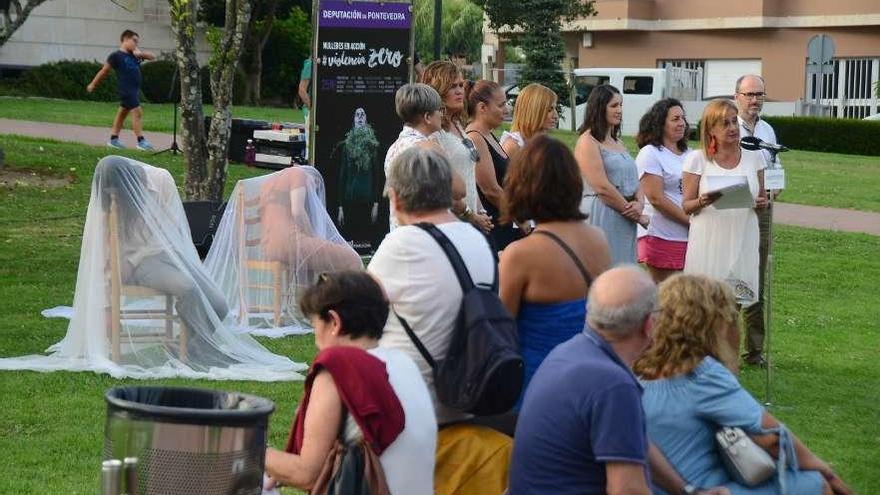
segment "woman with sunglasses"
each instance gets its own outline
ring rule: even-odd
[[[442,98],[442,128],[434,137],[445,153],[454,171],[463,178],[466,190],[464,201],[465,207],[464,211],[455,211],[458,217],[473,224],[483,232],[488,234],[492,228],[491,218],[484,211],[478,195],[476,179],[476,164],[480,158],[479,153],[465,131],[465,124],[467,120],[467,111],[465,99],[465,90],[466,82],[457,66],[450,61],[435,61],[427,66],[422,76],[422,82],[434,88]]]

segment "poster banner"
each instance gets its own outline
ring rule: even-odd
[[[388,201],[383,195],[385,178],[383,165],[386,151],[399,135],[402,125],[396,114],[394,100],[396,90],[410,80],[412,43],[411,38],[412,15],[410,2],[393,2],[317,0],[316,19],[318,26],[314,52],[313,147],[313,162],[325,179],[328,211],[343,235],[360,254],[371,254],[388,231]]]

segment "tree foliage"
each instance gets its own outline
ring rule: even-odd
[[[482,41],[483,10],[473,3],[467,0],[444,0],[442,6],[442,22],[441,26],[442,40],[442,54],[446,56],[462,56],[470,62],[479,60]],[[415,49],[420,58],[425,62],[433,60],[434,32],[434,0],[414,0],[414,17]]]
[[[196,56],[196,34],[197,0],[169,0],[173,32],[176,40],[176,59],[180,77],[182,137],[186,167],[184,189],[185,199],[218,201],[222,200],[228,166],[227,151],[231,121],[232,96],[236,70],[242,51],[251,13],[251,0],[227,0],[223,32],[213,34],[214,51],[211,58],[210,83],[213,107],[209,128],[206,133],[202,101],[201,72]]]
[[[496,31],[507,29],[520,31],[519,44],[525,54],[525,65],[520,76],[520,85],[536,82],[544,85],[555,91],[561,101],[567,101],[568,91],[562,71],[561,63],[564,57],[564,45],[561,32],[562,22],[584,16],[595,15],[594,0],[523,0],[516,2],[505,0],[474,0],[478,5],[482,6],[488,15],[490,27]]]
[[[14,33],[26,21],[32,10],[47,0],[26,0],[23,7],[20,0],[8,0],[0,3],[6,4],[6,10],[0,12],[0,48],[4,45]]]
[[[299,16],[311,8],[311,0],[251,0],[252,10],[250,20],[246,30],[245,46],[238,69],[239,73],[245,78],[245,86],[242,101],[251,104],[260,104],[263,96],[263,80],[267,73],[266,68],[277,70],[279,60],[267,57],[267,51],[278,51],[269,49],[268,44],[273,42],[291,45],[290,40],[281,39],[275,34],[277,24],[283,20],[290,20],[293,15],[299,23],[299,31],[310,33],[311,28],[307,13],[304,17]],[[199,6],[199,15],[201,19],[217,30],[225,27],[225,0],[201,0]],[[297,53],[290,53],[296,58]],[[296,81],[288,81],[289,85]]]

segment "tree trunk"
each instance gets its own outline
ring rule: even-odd
[[[168,0],[171,7],[172,28],[176,39],[176,61],[179,72],[180,92],[181,139],[186,166],[184,185],[184,196],[186,200],[208,200],[207,190],[204,186],[207,176],[207,150],[205,142],[205,127],[202,103],[202,90],[199,65],[196,56],[195,42],[197,6],[196,2],[187,0]]]
[[[23,9],[19,0],[10,0],[6,11],[2,12],[2,21],[0,21],[0,47],[2,47],[11,37],[18,28],[26,21],[32,10],[47,0],[27,0]]]
[[[228,166],[227,150],[231,123],[231,110],[234,78],[251,14],[251,0],[227,0],[225,29],[212,59],[211,86],[214,109],[206,138],[199,66],[197,61],[195,40],[197,12],[197,3],[193,0],[170,0],[172,24],[177,43],[176,58],[180,72],[182,137],[186,167],[184,190],[185,199],[192,200],[222,201]]]
[[[214,110],[210,129],[208,133],[207,144],[208,179],[205,185],[207,198],[212,201],[222,201],[228,166],[227,150],[231,123],[231,111],[235,73],[243,48],[251,13],[251,2],[247,0],[227,0],[225,28],[216,54],[216,64],[211,73],[211,84]]]

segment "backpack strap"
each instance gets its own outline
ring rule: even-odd
[[[392,311],[419,352],[432,369],[436,369],[436,363],[435,361],[427,349],[421,341],[416,335],[406,320],[401,317],[392,306],[390,311]]]
[[[422,222],[415,225],[430,234],[440,246],[452,265],[464,294],[466,294],[475,286],[463,260],[457,250],[448,237],[433,224]]]
[[[592,281],[592,277],[591,277],[583,264],[574,252],[560,237],[553,233],[545,230],[540,230],[534,229],[533,233],[545,235],[559,245],[574,262],[576,265],[584,280],[587,287],[589,287]]]

